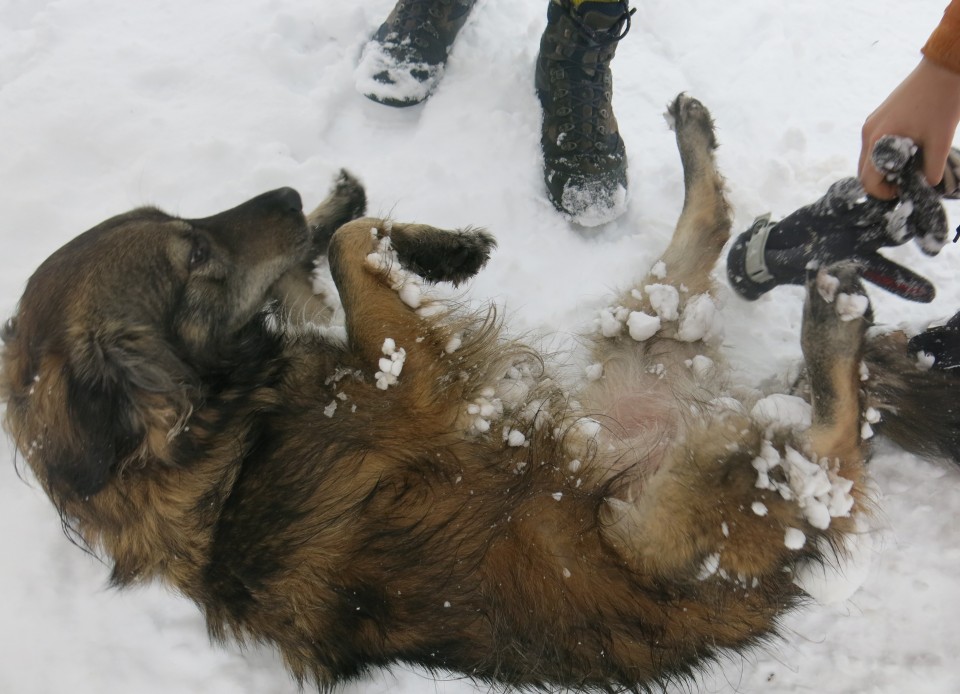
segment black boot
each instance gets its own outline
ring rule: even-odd
[[[466,22],[475,0],[399,0],[391,13],[364,48],[356,73],[358,90],[370,99],[386,105],[401,107],[414,105],[423,101],[431,95],[442,77],[448,54],[457,34]]]
[[[543,151],[545,182],[550,200],[560,210],[570,215],[573,221],[586,226],[594,226],[613,220],[625,210],[627,190],[626,155],[612,107],[612,79],[610,63],[615,54],[617,43],[629,31],[631,13],[626,0],[585,1],[574,7],[572,0],[551,0],[548,10],[548,23],[543,35],[536,67],[535,85],[543,110],[541,147]]]
[[[909,344],[909,350],[916,354],[923,353],[932,359],[932,368],[948,371],[960,377],[960,313],[957,313],[944,325],[929,328],[910,339]]]

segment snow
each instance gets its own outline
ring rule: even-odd
[[[398,348],[394,340],[388,337],[384,341],[381,351],[384,356],[378,360],[378,370],[374,376],[377,388],[384,390],[397,383],[406,359],[406,351],[402,348]]]
[[[785,532],[784,543],[787,548],[793,550],[799,550],[806,544],[806,536],[801,530],[794,528],[787,528]]]
[[[630,313],[626,322],[630,336],[634,340],[642,342],[650,338],[660,329],[661,323],[659,317],[646,314],[642,312],[635,311]]]
[[[0,280],[3,313],[10,314],[32,269],[66,240],[113,214],[148,203],[188,217],[212,214],[271,188],[292,185],[310,206],[322,198],[340,166],[352,170],[367,186],[371,214],[453,228],[482,224],[500,244],[487,267],[463,292],[464,301],[492,300],[504,308],[515,330],[573,336],[609,302],[609,292],[643,276],[665,246],[683,202],[682,176],[672,134],[663,124],[664,105],[682,90],[702,99],[717,122],[721,166],[739,233],[764,211],[779,218],[822,196],[831,183],[855,172],[862,120],[917,63],[920,47],[940,17],[947,0],[776,3],[637,0],[632,32],[620,43],[614,66],[614,107],[627,148],[630,198],[622,218],[589,231],[570,226],[544,197],[539,149],[540,113],[531,78],[547,2],[481,1],[457,41],[441,84],[424,106],[395,110],[370,102],[355,91],[355,69],[363,44],[391,10],[392,0],[340,3],[327,0],[226,0],[120,3],[103,0],[8,0],[0,4],[0,128],[3,133]],[[52,507],[32,482],[18,480],[9,446],[0,463],[0,557],[0,692],[292,694],[298,690],[270,650],[211,647],[195,607],[158,586],[117,593],[106,586],[108,569],[67,542]],[[705,692],[812,691],[836,694],[949,694],[960,690],[955,644],[960,643],[959,543],[960,471],[943,463],[917,460],[878,438],[870,471],[878,491],[869,532],[871,567],[858,592],[829,605],[811,605],[783,620],[783,639],[719,664],[696,683]],[[720,308],[728,360],[750,382],[786,372],[798,357],[802,290],[789,286],[748,304],[729,294]],[[912,304],[868,286],[877,321],[914,327],[952,315],[960,305],[956,246],[931,259],[912,243],[883,253],[934,281],[939,295],[928,305]],[[459,679],[399,667],[342,688],[347,694],[486,692]],[[947,204],[952,229],[960,221],[957,203]]]
[[[681,340],[693,342],[700,340],[711,343],[717,340],[722,334],[722,329],[717,312],[717,308],[712,298],[706,294],[702,294],[689,299],[681,314],[677,336]]]
[[[398,63],[390,51],[402,53],[406,43],[392,43],[387,46],[391,51],[385,50],[385,46],[377,42],[371,42],[364,46],[355,73],[355,84],[359,93],[371,95],[382,101],[404,103],[421,101],[426,98],[442,78],[444,70],[443,65],[430,65],[423,62],[406,60]]]

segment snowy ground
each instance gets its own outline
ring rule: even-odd
[[[569,334],[587,321],[609,288],[627,283],[664,247],[681,203],[682,179],[673,140],[660,115],[675,93],[686,90],[708,104],[718,124],[721,167],[727,178],[738,231],[766,210],[781,216],[822,195],[831,181],[852,174],[858,154],[859,128],[865,116],[918,61],[918,49],[939,19],[947,0],[808,0],[798,3],[637,0],[633,27],[615,61],[615,106],[629,154],[631,206],[625,216],[589,238],[566,224],[547,203],[540,188],[539,113],[532,87],[532,71],[547,0],[482,0],[458,42],[441,88],[425,106],[399,112],[370,103],[354,92],[352,72],[361,44],[392,7],[393,0],[219,0],[140,3],[105,0],[0,0],[0,244],[0,313],[10,314],[29,274],[57,246],[111,214],[148,202],[190,217],[212,213],[269,188],[292,184],[310,204],[321,198],[337,168],[347,166],[366,183],[372,212],[444,226],[485,225],[498,237],[501,248],[467,294],[507,306],[516,329]],[[270,651],[242,653],[209,647],[198,612],[183,600],[155,587],[120,594],[105,588],[107,569],[65,541],[53,510],[35,487],[17,479],[9,448],[3,448],[0,472],[0,692],[12,694],[289,693],[296,690]],[[860,591],[839,605],[814,605],[786,621],[783,641],[717,668],[698,683],[705,692],[773,692],[950,694],[960,691],[960,592],[960,471],[942,463],[920,461],[881,443],[872,467],[881,498],[870,573]],[[732,362],[760,376],[784,369],[798,354],[800,291],[788,287],[749,305],[730,295],[724,308]],[[873,291],[879,321],[916,324],[951,315],[960,305],[957,248],[950,246],[934,260],[907,246],[890,254],[937,282],[939,299],[921,307]],[[435,682],[421,673],[399,669],[344,688],[348,692],[472,692],[468,682]],[[960,205],[953,203],[951,220],[960,222]]]

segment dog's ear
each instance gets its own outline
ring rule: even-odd
[[[191,372],[163,341],[147,330],[107,325],[92,329],[80,329],[67,333],[63,349],[50,350],[33,362],[37,368],[28,393],[8,402],[11,430],[27,460],[60,505],[69,500],[81,500],[100,492],[126,465],[144,466],[153,461],[170,462],[170,442],[191,412]]]

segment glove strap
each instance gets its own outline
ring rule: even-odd
[[[764,257],[767,242],[770,231],[777,225],[771,221],[771,215],[768,213],[755,219],[751,227],[748,231],[749,237],[746,243],[744,261],[744,267],[747,277],[755,283],[760,284],[775,280],[774,276],[770,273]]]

